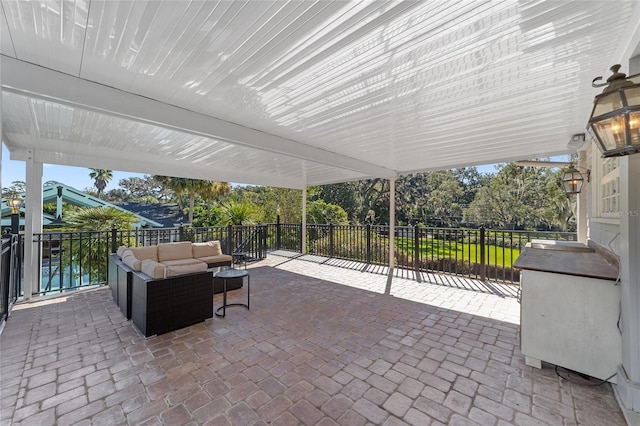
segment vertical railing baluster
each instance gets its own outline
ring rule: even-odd
[[[111,253],[115,253],[117,250],[117,239],[116,241],[117,233],[117,228],[114,224],[111,230]]]
[[[486,281],[485,257],[485,230],[484,226],[481,226],[480,229],[480,277],[481,281]]]
[[[458,250],[458,230],[454,228],[453,233],[453,237],[455,242],[454,247],[456,254],[455,258],[453,262],[454,273],[459,275]]]
[[[367,264],[371,264],[371,224],[367,224],[366,227],[366,262]]]
[[[420,230],[419,226],[416,224],[413,229],[414,235],[413,234],[414,240],[414,251],[413,249],[414,265],[415,275],[418,282],[421,282],[420,269],[420,233],[419,235]]]
[[[505,242],[506,244],[505,236],[503,232],[502,243],[502,280],[505,281],[506,279],[505,259],[506,247]],[[509,232],[510,233],[506,235],[511,239],[512,233],[513,232]],[[498,251],[496,246],[496,253]],[[497,264],[497,260],[496,258],[496,262]],[[497,279],[497,275],[496,273],[496,277]]]

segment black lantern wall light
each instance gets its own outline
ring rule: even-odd
[[[563,173],[562,180],[562,185],[564,190],[566,194],[577,194],[581,192],[583,185],[585,181],[585,177],[579,172],[573,164]],[[586,181],[589,182],[590,178],[590,170],[586,169]]]
[[[6,203],[10,207],[11,211],[11,232],[15,234],[19,233],[20,208],[22,204],[23,200],[17,193],[13,192],[11,195],[5,198]]]
[[[604,157],[611,157],[627,155],[640,152],[640,74],[627,77],[624,73],[618,72],[621,66],[617,64],[609,69],[614,73],[607,79],[607,83],[596,84],[602,77],[595,78],[592,82],[593,87],[606,87],[601,94],[595,97],[593,109],[589,121],[589,127]]]
[[[527,160],[515,161],[515,165],[533,167],[566,168],[562,176],[561,183],[566,194],[577,194],[581,192],[584,184],[590,182],[590,169],[586,169],[581,167],[576,166],[573,162],[551,161]],[[584,134],[577,134],[572,138],[581,137],[584,141]],[[582,169],[584,174],[579,171],[578,169]]]

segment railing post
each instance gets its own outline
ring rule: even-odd
[[[2,237],[2,252],[1,267],[0,288],[1,292],[0,297],[2,298],[0,304],[0,325],[8,316],[11,285],[10,279],[11,275],[11,270],[10,266],[13,253],[12,252],[12,235],[8,230]],[[6,247],[4,246],[6,241]]]
[[[300,232],[299,233],[300,237],[299,242],[300,253],[305,254],[306,245],[306,241],[303,241],[303,235],[307,236],[305,232],[303,232],[303,223],[300,223],[299,228]]]
[[[230,256],[233,252],[233,248],[234,250],[233,243],[233,225],[229,224],[227,228],[227,252]]]
[[[277,215],[276,230],[276,250],[280,250],[281,246],[281,228],[280,215]]]
[[[485,249],[486,245],[485,236],[485,230],[484,226],[481,226],[479,232],[480,230],[480,277],[481,281],[486,281],[486,268]]]
[[[369,264],[371,263],[371,224],[367,224],[366,227],[366,263]]]
[[[333,258],[334,256],[334,224],[330,223],[329,226],[329,257]]]
[[[182,223],[180,223],[178,229],[178,241],[183,241],[184,239],[184,227]]]
[[[415,275],[418,282],[421,282],[420,269],[420,261],[419,257],[420,251],[420,233],[419,235],[420,229],[417,223],[414,227],[414,254],[413,252],[414,263]]]
[[[112,225],[111,234],[111,253],[116,253],[117,249],[117,228],[114,223],[113,227]]]

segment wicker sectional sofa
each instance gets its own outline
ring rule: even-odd
[[[159,279],[205,271],[208,267],[223,266],[230,266],[233,257],[222,253],[219,241],[210,241],[203,243],[178,242],[131,248],[121,247],[118,251],[123,263],[133,270],[142,272],[154,279]]]
[[[108,280],[114,299],[127,319],[132,319],[134,323],[145,336],[159,334],[185,327],[202,321],[213,316],[213,298],[214,290],[222,291],[222,284],[215,279],[210,268],[231,265],[232,257],[221,253],[219,241],[211,241],[206,243],[178,242],[131,248],[121,247],[116,254],[109,255],[109,276]],[[242,280],[227,283],[228,290],[242,287]]]

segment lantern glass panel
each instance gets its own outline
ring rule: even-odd
[[[606,150],[610,150],[624,147],[626,145],[625,138],[625,118],[624,113],[611,118],[602,120],[592,123],[592,126],[599,139],[603,143]]]
[[[623,107],[622,100],[619,93],[616,91],[609,94],[603,96],[597,99],[593,110],[592,117],[597,117],[601,115],[609,113]]]
[[[634,146],[640,146],[640,110],[635,112],[629,112],[629,125],[631,140],[631,144]]]
[[[563,175],[562,180],[562,184],[566,194],[575,194],[580,192],[582,188],[584,180],[582,174],[578,171],[574,169],[568,169]]]
[[[633,87],[625,88],[624,91],[627,102],[627,105],[631,107],[636,106],[640,106],[640,86],[635,86]]]

